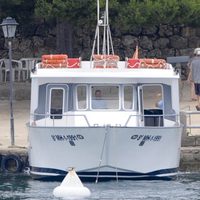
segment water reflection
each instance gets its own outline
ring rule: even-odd
[[[200,173],[193,174],[180,174],[176,180],[172,181],[124,181],[114,182],[116,181],[94,184],[96,183],[86,183],[85,186],[89,188],[92,194],[89,200],[134,200],[170,200],[174,199],[179,200],[196,200],[200,199]],[[59,182],[44,182],[32,180],[28,175],[24,174],[0,174],[0,199],[3,200],[49,200],[56,199],[52,193],[54,188],[60,184]]]

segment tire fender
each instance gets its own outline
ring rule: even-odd
[[[1,168],[3,172],[15,173],[20,172],[22,171],[23,163],[22,159],[17,155],[11,154],[9,155],[5,155],[2,157],[1,164]]]

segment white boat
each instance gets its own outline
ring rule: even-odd
[[[87,180],[134,179],[168,179],[176,176],[179,167],[182,127],[179,118],[179,76],[174,70],[171,65],[160,59],[138,59],[135,53],[133,58],[128,58],[124,61],[120,61],[118,56],[114,54],[108,20],[108,0],[106,0],[106,6],[103,18],[100,17],[99,3],[97,0],[97,25],[91,60],[83,61],[79,58],[70,58],[66,55],[43,55],[41,63],[37,64],[31,75],[32,81],[29,132],[29,157],[30,173],[34,178],[46,180],[64,178],[67,173],[69,167],[74,167],[81,180]],[[102,40],[104,45],[99,45]]]

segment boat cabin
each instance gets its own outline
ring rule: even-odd
[[[107,68],[105,64],[98,61],[98,68],[96,61],[82,61],[79,59],[75,67],[62,67],[65,65],[51,68],[44,62],[38,63],[32,77],[32,90],[31,113],[31,123],[37,126],[68,126],[70,127],[107,126],[170,126],[178,121],[177,116],[179,110],[179,101],[177,96],[171,94],[178,94],[178,76],[169,64],[164,68],[136,68],[128,67],[128,61],[120,61],[114,60],[115,68]]]

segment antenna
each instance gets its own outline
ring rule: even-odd
[[[108,0],[105,0],[105,8],[103,12],[100,12],[100,5],[99,1],[101,0],[97,0],[97,24],[96,28],[94,41],[93,43],[92,54],[90,59],[91,61],[94,54],[109,55],[114,55],[114,52],[112,40],[110,29],[109,22]],[[100,51],[100,46],[102,49],[101,53]],[[100,41],[102,41],[101,45],[100,42]]]

